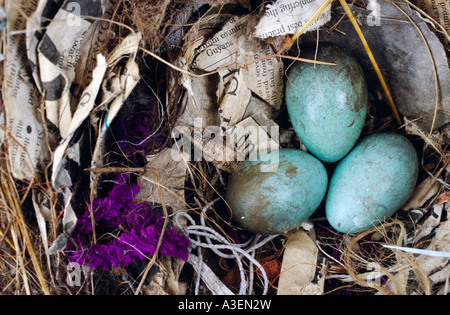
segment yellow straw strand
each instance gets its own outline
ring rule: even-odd
[[[3,241],[7,243],[15,252],[16,250],[13,244],[9,239],[9,237],[8,239],[5,233],[3,233],[0,229],[0,243],[4,242]]]
[[[21,206],[19,201],[17,198],[13,198],[11,193],[6,195],[6,196],[13,210],[19,221],[19,224],[23,227],[22,230],[26,248],[28,252],[30,258],[40,285],[43,291],[44,295],[51,295],[51,294],[41,268],[29,234],[26,225],[23,215]],[[11,192],[15,192],[15,195],[18,195],[17,191],[14,188],[11,180],[6,179],[5,176],[2,176],[2,182],[6,182],[7,191]]]
[[[401,119],[398,112],[390,92],[375,59],[363,34],[361,29],[358,24],[350,8],[345,0],[339,0],[350,20],[366,50],[368,56],[375,70],[379,80],[381,84],[386,95],[395,117],[397,121],[400,126],[402,125]]]
[[[316,11],[308,20],[297,32],[292,38],[291,41],[292,43],[296,41],[306,30],[325,10],[334,0],[326,0]],[[278,53],[278,55],[280,55],[285,52],[285,51],[290,49],[290,47],[283,47]]]

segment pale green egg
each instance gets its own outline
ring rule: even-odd
[[[324,198],[328,183],[328,176],[325,168],[321,162],[310,154],[295,149],[282,149],[269,154],[277,154],[277,157],[270,157],[270,162],[265,162],[260,159],[256,161],[247,161],[240,165],[233,173],[226,192],[226,200],[231,209],[233,219],[237,224],[250,231],[257,234],[277,234],[286,232],[299,226],[312,215],[319,206]]]
[[[339,163],[330,180],[329,189],[326,199],[326,212],[327,218],[332,227],[343,233],[357,233],[382,223],[386,219],[390,217],[405,204],[415,187],[418,178],[419,164],[417,153],[409,140],[400,135],[392,133],[381,133],[369,136],[359,142],[349,154]]]
[[[308,63],[297,62],[289,72],[286,87],[286,103],[289,116],[294,129],[300,139],[311,153],[324,162],[335,162],[343,158],[354,146],[361,134],[367,114],[368,102],[368,91],[366,81],[362,69],[356,60],[336,46],[320,45],[317,60],[335,63],[335,66],[321,65],[315,65]],[[315,49],[311,49],[301,53],[301,58],[315,59]]]

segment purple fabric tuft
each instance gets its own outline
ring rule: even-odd
[[[89,244],[89,237],[92,232],[92,226],[89,209],[81,216],[72,235],[73,242],[69,242],[66,250],[70,262],[74,262],[95,269],[100,267],[105,270],[122,266],[126,267],[130,264],[155,254],[164,223],[164,219],[155,215],[150,205],[145,203],[134,204],[134,197],[141,187],[137,185],[130,185],[127,180],[127,176],[122,175],[118,177],[123,180],[114,187],[106,198],[94,200],[92,207],[96,224],[104,230],[104,235],[99,239],[97,244]],[[179,258],[187,262],[188,255],[189,239],[178,234],[175,228],[165,231],[160,249],[160,254]]]
[[[155,215],[151,206],[146,203],[135,203],[135,196],[140,190],[140,186],[130,183],[128,174],[117,174],[115,178],[109,177],[116,183],[105,198],[94,200],[91,205],[92,209],[87,208],[78,221],[66,248],[68,260],[93,269],[100,268],[107,270],[121,266],[126,267],[132,263],[154,255],[162,232],[164,219]],[[149,103],[142,104],[138,103],[136,107],[137,112],[129,121],[122,117],[117,118],[119,124],[117,138],[123,140],[116,142],[119,148],[128,161],[137,166],[145,163],[145,153],[155,147],[160,147],[164,141],[164,138],[152,137],[152,123],[148,115],[142,113],[149,112],[153,105]],[[164,233],[159,253],[166,256],[177,257],[186,262],[188,258],[189,238],[179,235],[174,227]],[[90,238],[93,232],[91,217],[91,210],[93,213],[97,238],[97,244],[92,244]]]

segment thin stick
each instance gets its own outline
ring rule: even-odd
[[[198,74],[188,71],[170,63],[156,54],[144,48],[139,47],[140,50],[156,59],[170,67],[175,70],[190,76],[198,78],[207,76],[212,75],[221,71],[225,69],[244,69],[247,67],[239,66],[229,66],[218,69],[214,71],[202,74]],[[282,55],[280,53],[271,55],[259,58],[248,63],[247,66],[265,59],[274,58],[280,58],[291,59],[303,62],[316,64],[323,65],[328,65],[332,66],[336,64],[332,63],[320,61],[317,61],[308,59],[289,56]],[[334,0],[327,0],[332,1]]]
[[[153,266],[156,261],[163,240],[164,234],[168,224],[169,217],[167,209],[165,203],[164,198],[161,187],[159,175],[155,172],[151,170],[147,170],[155,176],[155,178],[158,183],[157,187],[161,200],[161,202],[165,218],[160,237],[154,254],[151,260],[147,266],[145,270],[141,280],[136,290],[135,295],[139,295],[140,292],[144,282],[150,270]]]
[[[303,58],[295,57],[286,55],[282,55],[276,54],[277,55],[267,56],[259,59],[266,59],[274,57],[278,57],[302,62],[309,63],[316,65],[323,65],[334,66],[337,64],[333,63],[320,61],[307,59]]]
[[[109,167],[103,168],[98,167],[96,168],[90,168],[84,169],[84,171],[89,172],[96,174],[100,174],[117,173],[139,173],[144,172],[147,170],[144,168],[127,168],[117,167],[113,167],[107,168]]]
[[[7,234],[10,229],[13,222],[14,221],[9,221],[9,222],[5,230],[5,232],[2,232],[0,229],[0,235],[1,239],[0,244],[0,248],[2,247],[4,242],[6,242],[14,251],[15,249],[13,243],[11,242],[7,236]]]
[[[366,236],[372,233],[378,229],[376,227],[368,230],[360,234],[353,239],[349,245],[345,253],[345,257],[344,259],[347,271],[351,278],[358,284],[376,289],[385,293],[389,295],[394,295],[394,293],[387,289],[381,286],[368,282],[363,279],[352,270],[351,265],[352,250],[357,242]],[[398,293],[400,290],[398,283],[393,276],[389,273],[385,273],[394,284]]]
[[[31,295],[31,292],[29,284],[28,275],[25,269],[25,266],[23,254],[24,250],[23,250],[19,253],[20,249],[20,245],[19,245],[17,232],[14,227],[13,229],[12,227],[11,232],[14,244],[15,245],[17,258],[16,263],[16,268],[17,270],[21,269],[21,272],[17,272],[16,279],[17,277],[17,289],[19,286],[18,276],[21,274],[23,281],[25,289],[25,291],[27,295]],[[18,229],[21,229],[20,225]]]
[[[420,34],[424,42],[430,57],[433,68],[434,73],[435,85],[435,89],[436,93],[435,98],[435,106],[433,119],[431,127],[429,134],[432,135],[434,128],[437,116],[439,103],[439,83],[436,66],[434,58],[429,45],[423,33],[419,27],[407,13],[399,6],[394,2],[390,2],[409,19],[412,24],[413,24]]]
[[[309,19],[297,32],[290,40],[291,43],[295,42],[307,29],[325,10],[334,0],[326,0],[316,11]],[[287,49],[288,51],[290,47],[285,46],[278,52],[278,56],[279,55],[283,54]]]
[[[390,92],[375,59],[372,53],[359,25],[345,0],[339,0],[350,20],[366,50],[368,56],[374,68],[380,82],[386,95],[395,117],[399,125],[402,125],[401,119],[398,112]]]
[[[90,193],[90,202],[88,206],[88,208],[90,215],[90,219],[92,227],[93,243],[96,244],[97,244],[96,228],[95,229],[96,224],[95,220],[93,207],[93,203],[95,192],[94,187],[96,187],[99,177],[97,174],[94,178],[92,187]]]
[[[440,31],[439,32],[445,36],[448,41],[450,41],[450,36],[444,26],[439,23],[438,21],[429,15],[421,9],[412,3],[408,0],[403,0],[403,1],[426,18],[431,21],[434,25],[440,29]]]
[[[48,288],[47,283],[45,279],[32,244],[30,236],[27,230],[27,226],[24,219],[20,203],[16,198],[12,198],[12,194],[10,193],[5,195],[9,200],[10,204],[16,215],[18,219],[20,224],[23,228],[22,230],[25,243],[28,252],[37,277],[40,285],[45,295],[50,295],[50,292]],[[11,178],[7,179],[3,176],[2,181],[6,181],[8,191],[13,192],[18,195],[13,186]]]

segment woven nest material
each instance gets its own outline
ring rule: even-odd
[[[71,173],[72,185],[55,186],[54,155],[64,139],[60,129],[46,117],[46,94],[37,93],[36,116],[43,127],[42,136],[50,157],[41,162],[32,179],[16,178],[11,161],[11,146],[21,140],[8,132],[8,124],[2,124],[0,215],[0,292],[5,295],[22,294],[121,294],[276,294],[284,271],[282,265],[287,243],[294,232],[269,237],[255,236],[233,223],[231,211],[223,198],[230,175],[221,165],[203,160],[189,162],[187,166],[165,162],[168,158],[155,161],[150,158],[167,153],[174,145],[173,131],[186,111],[186,77],[214,88],[218,85],[219,77],[183,64],[194,48],[203,44],[225,25],[231,16],[254,15],[246,29],[248,36],[264,14],[265,6],[275,1],[241,0],[228,1],[218,0],[192,1],[170,0],[112,0],[101,18],[95,18],[105,38],[89,52],[101,53],[107,61],[114,57],[117,48],[133,35],[141,36],[136,52],[116,58],[104,72],[118,78],[129,69],[131,59],[135,61],[141,78],[126,99],[98,145],[113,98],[107,103],[107,91],[114,91],[114,80],[104,80],[94,108],[74,132],[69,148],[80,146],[79,156],[64,164]],[[299,230],[308,229],[317,251],[312,268],[313,282],[319,283],[319,294],[448,294],[449,260],[416,255],[382,246],[388,244],[402,246],[407,239],[408,248],[449,252],[447,196],[450,188],[448,157],[449,130],[442,112],[434,113],[434,98],[428,101],[433,111],[429,115],[434,128],[432,132],[420,123],[422,117],[406,117],[400,109],[401,124],[399,124],[376,76],[372,73],[375,95],[370,104],[364,134],[391,131],[405,135],[415,144],[421,161],[418,187],[410,202],[392,218],[373,229],[352,235],[340,235],[328,225],[322,208]],[[275,55],[282,48],[287,48],[283,55],[273,56],[288,66],[297,61],[301,44],[333,40],[333,32],[342,34],[348,19],[340,14],[321,27],[321,32],[304,33],[298,41],[289,43],[290,35],[266,40]],[[85,266],[71,264],[71,251],[80,253],[80,246],[94,251],[104,244],[117,244],[126,239],[136,252],[133,256],[122,246],[114,247],[120,259],[95,263],[84,256]],[[286,113],[282,108],[277,112],[267,111],[284,132],[283,147],[299,149],[304,148],[294,133]],[[74,99],[80,100],[92,79],[90,75],[99,62],[87,63],[78,85],[71,86]],[[434,20],[429,25],[450,61],[448,35],[443,34],[439,22]],[[422,17],[430,19],[432,12],[419,1],[408,5]],[[212,109],[211,124],[220,125],[217,103]],[[78,217],[78,228],[69,225],[68,208]],[[5,63],[1,61],[3,90],[8,83]],[[347,45],[361,44],[355,32],[354,37]],[[362,10],[367,6],[361,0],[353,4]],[[343,12],[337,1],[333,6],[333,12]],[[22,73],[25,78],[31,75],[30,66]],[[7,27],[2,33],[3,38],[10,36]],[[208,97],[218,98],[213,89]],[[2,46],[3,55],[7,54],[7,46]],[[83,243],[73,240],[82,236]],[[138,234],[145,228],[146,234]]]

